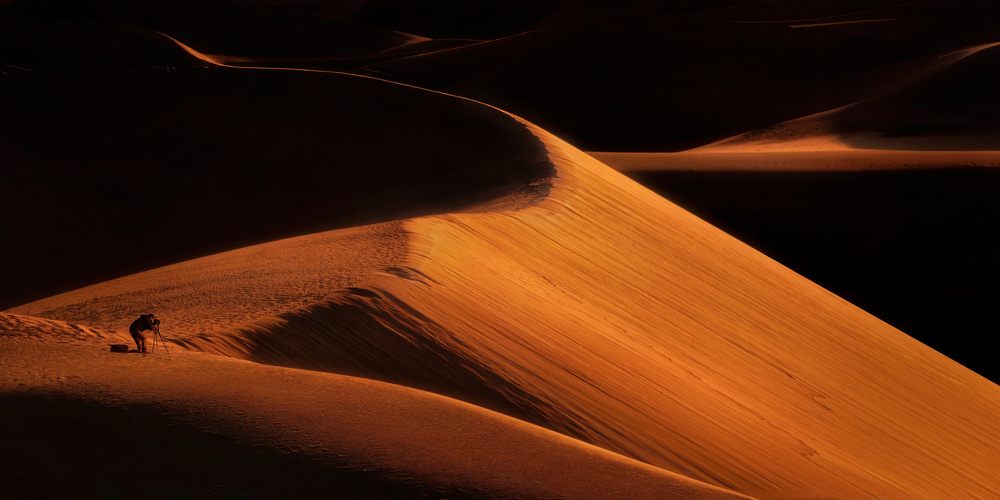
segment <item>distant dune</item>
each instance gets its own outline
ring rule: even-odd
[[[713,2],[708,10],[703,2],[630,2],[626,5],[601,7],[564,1],[530,29],[458,49],[371,64],[355,71],[475,98],[520,115],[587,150],[663,152],[687,150],[759,128],[844,106],[892,90],[940,63],[940,56],[999,40],[995,27],[996,5],[980,1],[865,1],[849,2]],[[982,80],[951,96],[961,106],[975,106],[977,102],[994,100],[990,80]],[[853,21],[888,18],[893,22],[859,23]],[[983,71],[994,72],[995,65],[982,65]]]
[[[747,214],[763,207],[834,238],[836,220],[868,221],[879,235],[904,242],[896,259],[910,266],[908,289],[935,289],[951,261],[987,279],[995,267],[989,247],[926,256],[917,249],[957,247],[959,240],[878,227],[880,203],[917,220],[982,220],[982,241],[993,242],[990,205],[974,205],[992,186],[961,175],[996,171],[995,44],[994,7],[978,1],[640,2],[604,7],[582,2],[417,2],[390,0],[314,1],[19,0],[0,4],[0,231],[0,309],[0,388],[4,491],[16,498],[46,496],[416,498],[918,499],[1000,497],[999,386],[839,295],[736,237],[746,235],[687,211],[695,190],[705,206]],[[969,329],[960,302],[991,297],[960,276],[952,296],[914,304],[946,315],[933,327],[947,333]],[[109,344],[134,345],[127,325],[147,311],[162,320],[159,339],[147,332],[150,354],[109,352]],[[809,252],[805,262],[830,262],[866,241],[847,238]],[[766,191],[747,179],[783,170],[796,177],[791,190]],[[916,172],[928,172],[922,187],[960,186],[953,199],[908,191]],[[872,196],[832,215],[814,208],[840,196],[860,199]],[[832,175],[865,175],[861,191],[829,191],[845,183]],[[881,291],[900,283],[881,276],[857,285]],[[772,227],[747,215],[752,230]]]

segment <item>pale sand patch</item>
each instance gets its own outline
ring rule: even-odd
[[[359,286],[398,264],[405,255],[406,239],[399,221],[331,231],[265,243],[171,265],[93,285],[13,308],[8,312],[52,318],[83,324],[127,335],[130,323],[141,314],[152,313],[162,319],[161,335],[172,340],[233,327],[324,300],[348,287]]]

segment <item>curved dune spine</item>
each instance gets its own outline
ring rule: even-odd
[[[665,469],[762,498],[941,498],[956,493],[986,497],[1000,495],[1000,486],[993,474],[1000,464],[1000,432],[974,423],[1000,411],[1000,388],[625,178],[535,126],[525,125],[546,148],[557,173],[547,196],[524,210],[432,216],[405,221],[411,252],[401,270],[337,298],[236,329],[232,334],[186,340],[188,347],[265,362],[358,374],[428,389],[498,409]]]
[[[521,211],[424,217],[405,222],[411,248],[405,276],[392,275],[334,300],[239,329],[234,335],[190,341],[191,347],[260,361],[363,375],[432,390],[506,412],[640,460],[714,484],[764,498],[796,498],[824,494],[841,498],[934,498],[959,489],[990,494],[1000,491],[988,472],[997,466],[998,432],[967,425],[965,414],[982,415],[983,404],[997,411],[998,387],[774,262],[535,127],[528,126],[545,144],[558,173],[546,198]]]

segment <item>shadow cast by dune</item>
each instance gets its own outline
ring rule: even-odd
[[[551,426],[549,404],[476,360],[473,351],[462,340],[385,290],[352,288],[340,297],[327,303],[317,304],[233,329],[230,334],[208,335],[173,341],[182,347],[269,364],[356,376],[403,385],[448,396],[544,426]],[[572,434],[572,429],[562,429]]]
[[[975,150],[994,151],[1000,148],[1000,124],[997,120],[1000,101],[995,90],[1000,84],[1000,47],[995,43],[968,49],[969,54],[945,69],[921,81],[867,101],[861,102],[834,113],[830,117],[832,130],[850,146],[862,149],[918,150]]]
[[[0,250],[0,273],[6,277],[0,309],[90,284],[204,255],[281,238],[425,214],[459,210],[501,198],[551,174],[536,140],[520,126],[501,119],[501,111],[451,97],[366,78],[338,74],[222,68],[68,68],[6,77],[0,102],[1,158],[5,180],[0,186],[0,213],[6,242]],[[508,164],[535,163],[536,169],[509,169]]]
[[[426,498],[427,490],[419,491],[419,485],[393,482],[378,472],[352,469],[347,462],[337,463],[327,457],[320,459],[304,451],[278,449],[223,432],[224,426],[214,426],[210,419],[177,414],[157,405],[128,404],[112,406],[66,394],[0,394],[0,427],[18,431],[3,433],[0,439],[4,452],[0,458],[0,481],[4,486],[4,496],[9,498],[280,498],[292,494],[297,498]],[[451,498],[465,498],[460,491],[438,492]]]

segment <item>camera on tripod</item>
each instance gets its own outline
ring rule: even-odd
[[[152,326],[158,326],[160,324],[160,320],[158,319],[154,319],[152,324],[154,325]]]

